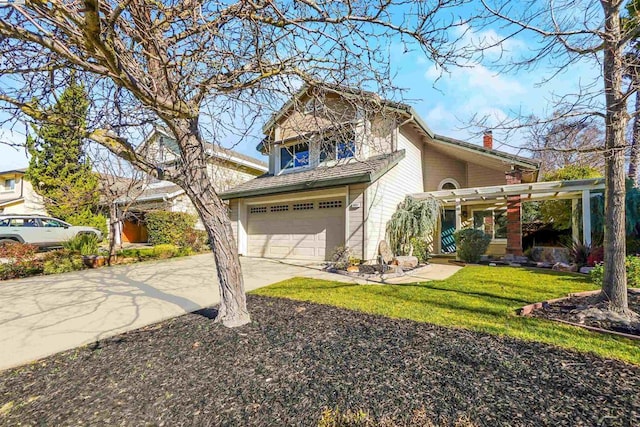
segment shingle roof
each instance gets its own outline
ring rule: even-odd
[[[243,154],[234,150],[222,147],[220,145],[205,141],[206,147],[212,150],[211,152],[214,156],[224,160],[233,162],[236,158],[244,161],[255,164],[264,168],[268,167],[267,163],[255,157]],[[162,126],[156,125],[155,130],[163,133],[167,137],[173,139],[174,137],[170,131]]]
[[[373,182],[398,163],[405,155],[405,150],[400,150],[393,153],[377,156],[361,161],[351,161],[345,164],[332,166],[321,166],[314,169],[300,172],[284,173],[279,175],[265,174],[239,185],[220,194],[223,200],[246,197],[322,188],[356,183]]]

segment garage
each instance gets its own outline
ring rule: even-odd
[[[247,230],[248,238],[248,255],[257,257],[325,260],[329,258],[335,247],[344,244],[345,230],[345,199],[340,197],[328,198],[329,199],[286,201],[252,205],[247,208],[248,224]]]

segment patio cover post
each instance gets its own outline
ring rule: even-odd
[[[591,220],[590,197],[590,190],[582,190],[582,211],[583,233],[583,244],[587,246],[591,246]]]
[[[571,217],[572,242],[580,242],[580,230],[579,219],[577,215],[578,205],[578,198],[574,198],[570,201],[572,202]]]
[[[455,227],[456,231],[461,229],[462,228],[462,224],[461,215],[462,214],[461,203],[460,199],[456,199],[455,202]]]

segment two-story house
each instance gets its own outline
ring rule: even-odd
[[[120,178],[113,181],[112,193],[120,193],[115,202],[121,210],[126,210],[120,225],[122,242],[147,242],[148,236],[144,219],[147,211],[164,210],[176,212],[187,212],[198,216],[195,208],[182,188],[170,182],[147,177],[137,182]],[[267,164],[255,158],[209,143],[206,152],[208,159],[208,174],[217,191],[223,191],[268,172]],[[179,147],[169,131],[157,126],[149,137],[138,147],[137,151],[158,165],[168,165],[180,161]],[[195,227],[203,228],[199,220]]]
[[[0,172],[0,213],[11,214],[17,213],[20,214],[34,214],[47,215],[42,197],[35,192],[30,182],[23,178],[27,169],[14,169]]]
[[[269,158],[269,172],[220,194],[222,198],[229,201],[231,219],[240,254],[250,256],[326,260],[336,246],[347,245],[358,259],[375,259],[380,241],[385,239],[386,223],[405,196],[432,191],[531,182],[537,179],[538,162],[493,149],[492,134],[487,133],[482,144],[475,144],[435,134],[410,106],[380,99],[371,93],[364,97],[353,91],[304,88],[263,127],[265,137],[257,149]],[[451,233],[463,223],[472,222],[493,236],[491,251],[497,254],[506,252],[506,208],[487,203],[445,208],[434,243],[435,253],[455,252]]]

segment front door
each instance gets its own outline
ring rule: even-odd
[[[441,253],[447,254],[456,252],[455,240],[453,235],[456,230],[455,227],[456,225],[455,210],[451,210],[445,209],[443,212],[441,224]]]

